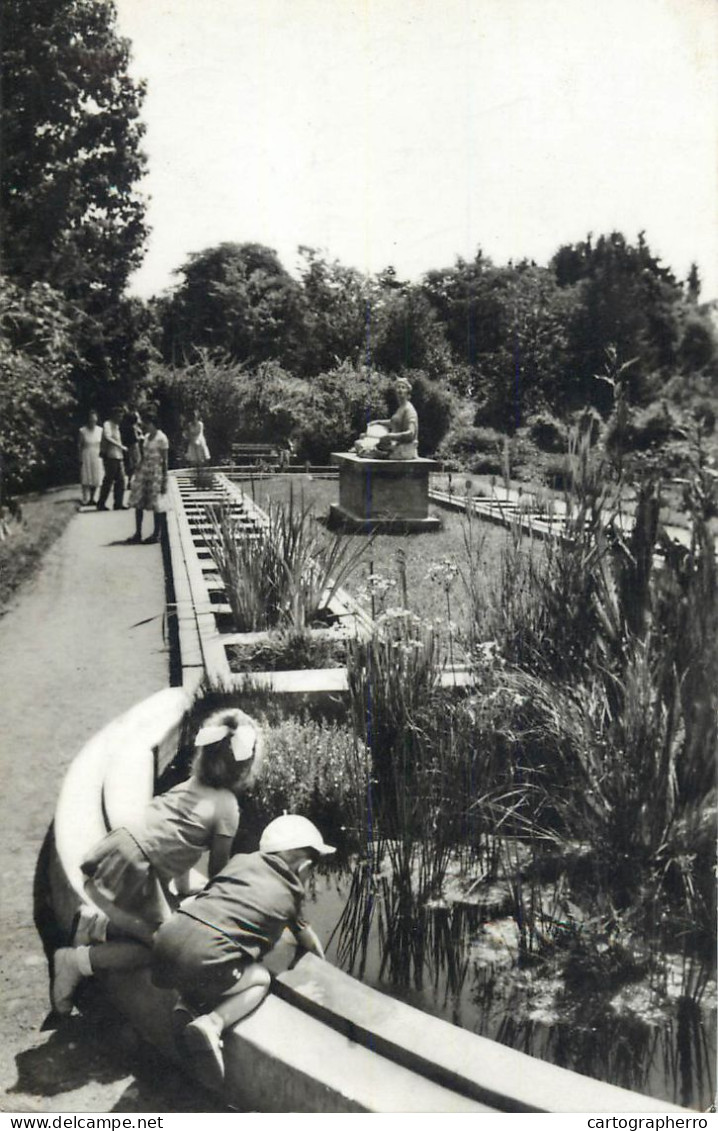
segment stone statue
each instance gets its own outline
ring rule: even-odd
[[[366,433],[355,442],[354,449],[356,454],[365,458],[400,460],[416,459],[418,455],[418,416],[415,408],[410,400],[411,384],[406,377],[398,377],[395,386],[399,403],[398,408],[391,418],[371,421],[368,425]]]

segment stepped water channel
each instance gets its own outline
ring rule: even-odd
[[[483,959],[458,983],[439,970],[432,984],[392,986],[382,966],[379,938],[372,937],[361,964],[362,977],[382,991],[394,993],[411,1004],[538,1057],[651,1094],[659,1099],[701,1109],[711,1104],[714,1085],[715,1038],[711,1025],[678,1016],[665,1024],[646,1023],[637,997],[618,1029],[616,1017],[588,1007],[565,1021],[537,1008],[522,1015],[519,989],[509,989],[490,972],[505,965],[505,949],[500,936],[492,953],[487,953],[485,931]],[[223,684],[239,686],[242,680],[230,670],[226,650],[239,639],[229,626],[229,605],[209,546],[214,527],[209,512],[230,514],[241,537],[254,538],[267,517],[225,470],[205,474],[201,480],[188,473],[176,472],[172,478],[173,510],[169,516],[170,550],[174,591],[173,612],[179,648],[178,682],[191,689],[204,677]],[[254,673],[253,680],[288,700],[313,701],[340,696],[347,683],[342,669]],[[479,517],[508,524],[520,517],[538,536],[551,537],[563,532],[564,518],[520,515],[517,499],[501,504],[475,498],[472,504]],[[329,933],[342,912],[347,895],[347,882],[320,882],[313,916]],[[466,507],[466,500],[434,488],[429,496],[439,505]],[[329,952],[331,960],[347,966],[335,942]],[[344,594],[344,615],[359,613]],[[469,909],[466,917],[475,927],[480,917]]]

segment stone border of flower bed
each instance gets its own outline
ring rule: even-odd
[[[222,588],[208,576],[215,572],[211,557],[205,549],[201,558],[196,539],[202,528],[190,520],[185,503],[193,496],[195,502],[204,503],[225,501],[239,503],[251,522],[260,525],[266,522],[266,513],[223,472],[213,472],[211,488],[196,489],[190,472],[172,472],[169,487],[171,509],[168,516],[168,537],[175,596],[174,615],[177,619],[182,685],[194,687],[205,674],[213,682],[230,687],[260,675],[259,685],[267,686],[267,677],[282,676],[281,685],[296,684],[304,695],[306,672],[256,673],[247,676],[231,672],[226,650],[227,646],[253,645],[263,636],[267,640],[271,633],[221,633],[217,619],[230,611],[228,603],[214,601],[212,595]],[[371,628],[371,618],[347,592],[340,588],[327,604],[330,613],[349,626],[348,634],[367,634]],[[313,669],[318,674],[320,670],[326,677],[318,683],[335,691],[334,669]]]

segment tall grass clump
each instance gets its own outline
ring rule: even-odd
[[[470,588],[474,639],[491,639],[524,697],[524,706],[513,719],[525,770],[544,797],[542,811],[555,837],[588,845],[574,882],[591,915],[620,920],[657,954],[668,945],[708,954],[715,927],[716,722],[718,718],[718,593],[714,542],[707,522],[714,512],[714,484],[697,449],[685,494],[691,537],[686,545],[673,544],[661,526],[661,482],[653,472],[635,484],[635,512],[629,524],[621,507],[621,483],[611,483],[609,463],[592,453],[585,438],[574,434],[569,451],[572,473],[565,498],[566,518],[563,536],[546,542],[541,553],[526,552],[516,532],[509,533],[504,560],[493,594],[478,601]],[[517,907],[517,919],[530,914],[530,907]]]
[[[377,924],[382,954],[381,967],[395,983],[421,985],[428,972],[435,977],[441,968],[457,990],[467,968],[469,912],[449,905],[443,896],[447,876],[477,864],[487,873],[496,859],[496,838],[525,822],[526,789],[504,758],[494,722],[499,700],[483,694],[463,697],[440,686],[440,654],[434,627],[407,610],[395,609],[378,618],[370,639],[350,641],[347,663],[351,713],[363,761],[357,772],[367,784],[352,825],[364,829],[364,842],[341,926],[340,953],[344,961],[363,970],[372,924]]]
[[[227,510],[208,510],[212,528],[209,537],[209,548],[225,588],[237,631],[249,632],[280,628],[305,629],[313,624],[364,557],[368,544],[354,542],[342,532],[329,537],[322,529],[309,506],[291,491],[287,502],[269,502],[265,520],[248,529],[246,521]]]

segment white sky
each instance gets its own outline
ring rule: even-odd
[[[223,241],[259,241],[276,249],[286,267],[294,271],[298,244],[313,245],[366,272],[393,264],[401,278],[417,279],[428,268],[452,265],[457,254],[471,259],[479,245],[499,264],[526,256],[544,264],[561,244],[617,228],[633,241],[643,228],[650,246],[682,278],[695,258],[702,274],[704,299],[718,297],[718,5],[711,0],[117,0],[120,31],[134,42],[133,72],[149,81],[144,113],[150,170],[145,182],[152,231],[147,258],[132,287],[143,296],[164,290],[189,253]]]

